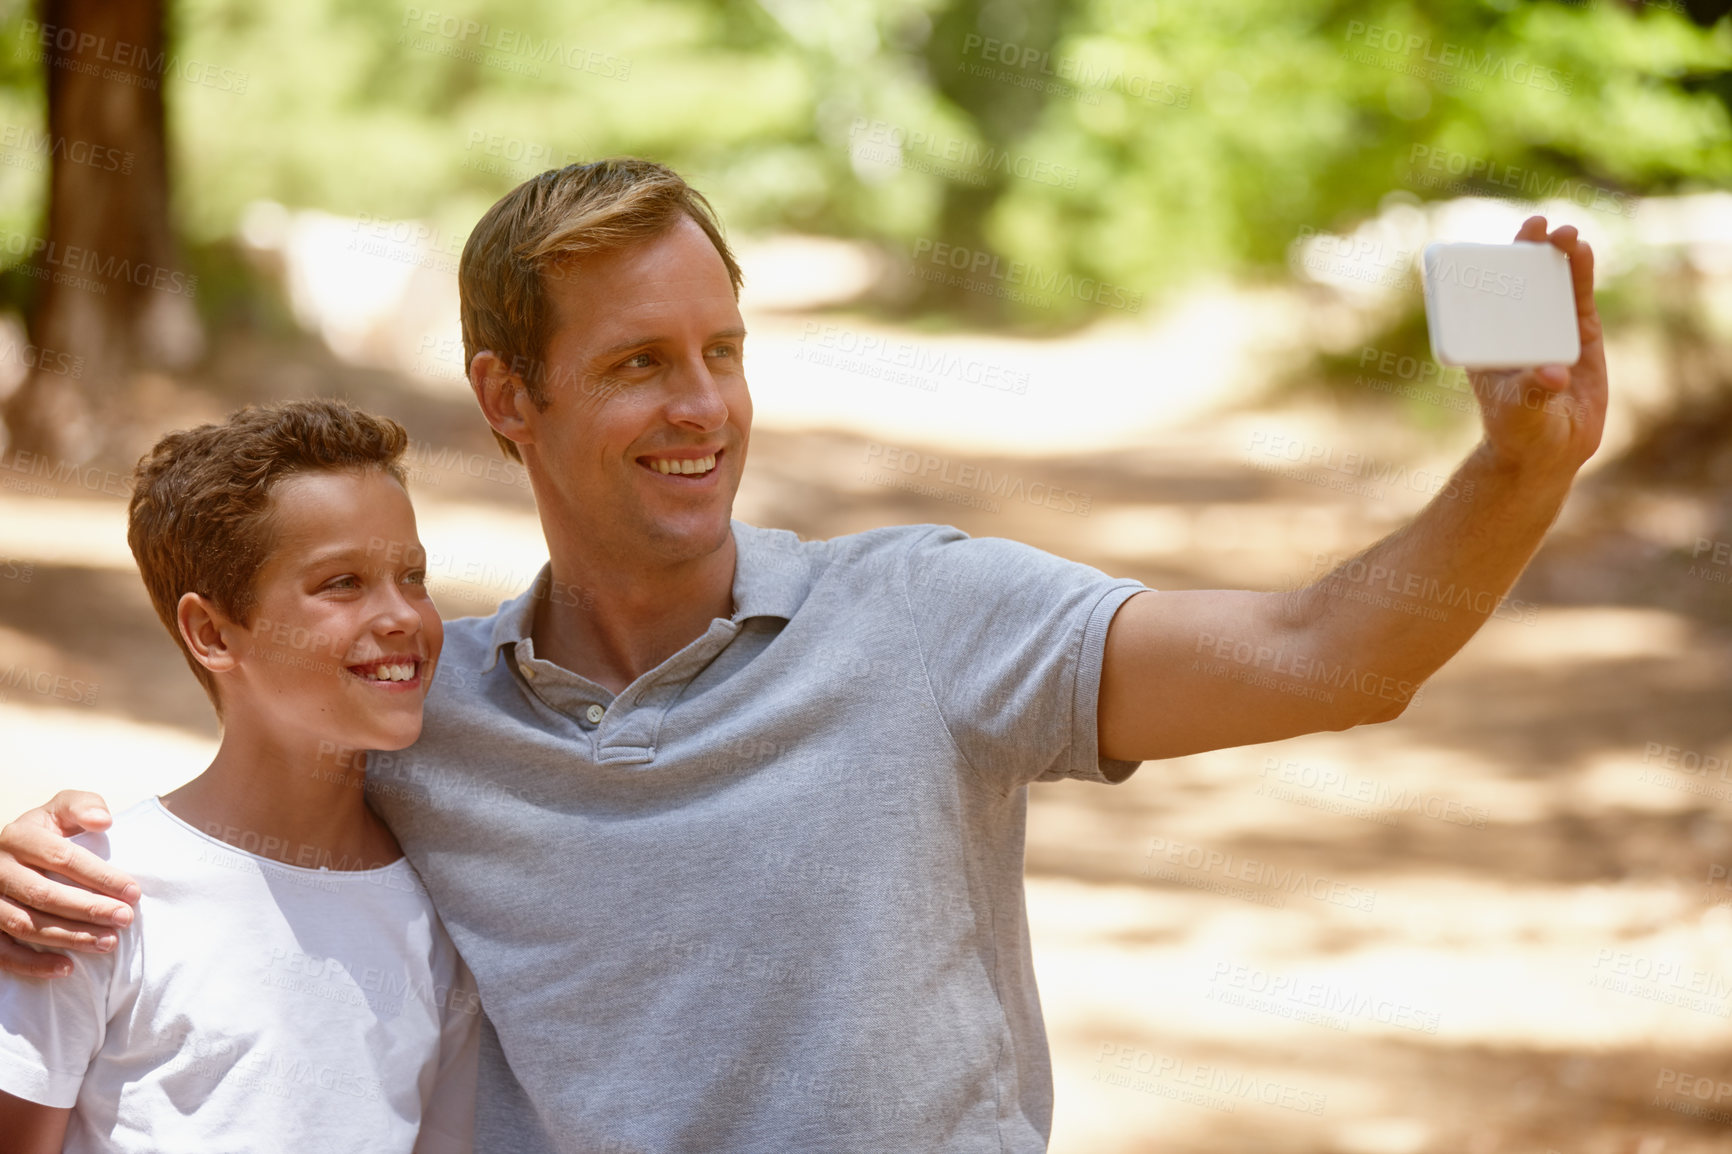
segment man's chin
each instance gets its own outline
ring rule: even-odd
[[[682,512],[653,519],[646,537],[656,553],[666,561],[695,561],[713,553],[726,546],[731,530],[731,502],[711,510]]]

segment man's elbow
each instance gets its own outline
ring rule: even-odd
[[[1413,698],[1419,697],[1420,686],[1413,686],[1413,691],[1394,698],[1381,698],[1365,703],[1365,709],[1360,709],[1360,718],[1352,724],[1358,726],[1374,726],[1385,721],[1392,721],[1406,712],[1406,707],[1413,704]]]
[[[1358,722],[1359,725],[1375,724],[1392,721],[1400,717],[1405,711],[1409,702],[1403,701],[1396,703],[1381,703]]]
[[[1353,708],[1342,716],[1338,725],[1331,728],[1342,731],[1364,725],[1377,724],[1395,720],[1400,717],[1419,695],[1422,685],[1413,685],[1406,691],[1385,696],[1357,695],[1360,699],[1353,703]]]

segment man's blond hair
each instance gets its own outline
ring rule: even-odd
[[[572,258],[624,248],[664,235],[683,215],[700,225],[725,263],[737,301],[743,277],[709,202],[672,170],[649,160],[620,157],[548,171],[517,186],[489,209],[470,234],[460,260],[459,285],[465,372],[479,351],[493,351],[521,378],[532,402],[541,410],[549,404],[547,349],[554,332],[555,312],[548,286],[549,275],[562,275]],[[506,456],[522,460],[515,444],[495,431],[495,437]]]

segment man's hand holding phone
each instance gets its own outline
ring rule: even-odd
[[[1523,223],[1512,246],[1436,246],[1426,254],[1427,311],[1434,353],[1442,363],[1465,364],[1483,416],[1486,449],[1498,466],[1565,486],[1599,445],[1606,412],[1608,389],[1601,325],[1593,299],[1593,253],[1568,224],[1548,234],[1546,218],[1536,215]],[[1567,259],[1567,275],[1531,275],[1548,271],[1529,246],[1548,243]],[[1574,363],[1543,363],[1541,357],[1580,346]],[[1465,276],[1462,249],[1473,248],[1472,277]]]
[[[23,977],[61,977],[71,972],[70,963],[59,953],[42,951],[65,950],[98,953],[114,948],[117,928],[130,924],[140,891],[136,882],[69,838],[78,833],[105,831],[113,819],[101,796],[83,791],[61,791],[44,805],[29,811],[0,829],[0,970]]]

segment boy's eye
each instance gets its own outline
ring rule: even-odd
[[[418,585],[425,585],[426,575],[425,570],[417,569],[409,572],[405,575],[404,579],[406,583]]]
[[[360,588],[360,579],[354,575],[344,575],[334,578],[325,584],[325,588],[343,590]]]

